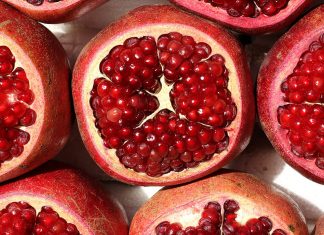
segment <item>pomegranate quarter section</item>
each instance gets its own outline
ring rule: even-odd
[[[324,70],[324,4],[306,16],[279,40],[271,50],[264,62],[261,68],[258,80],[258,102],[259,114],[262,125],[267,135],[274,146],[287,162],[307,177],[320,183],[324,183]]]
[[[41,25],[4,3],[0,1],[0,125],[0,182],[20,175],[38,166],[53,157],[65,144],[70,133],[71,119],[71,103],[69,89],[69,77],[70,71],[65,51],[54,35]]]
[[[182,8],[189,10],[202,16],[225,25],[235,30],[241,31],[241,32],[254,34],[274,32],[282,29],[290,25],[314,0],[194,0],[190,1],[186,0],[169,0]]]
[[[24,235],[101,235],[111,234],[128,235],[128,229],[125,214],[121,206],[113,199],[97,188],[88,178],[78,171],[67,167],[55,165],[54,163],[46,165],[43,170],[36,172],[22,179],[0,186],[0,228],[1,234]]]
[[[88,12],[104,3],[109,0],[56,0],[1,0],[11,5],[32,18],[39,21],[47,23],[60,23],[69,21],[74,19]]]
[[[305,235],[309,234],[305,223],[305,219],[297,205],[288,196],[274,188],[262,182],[253,176],[245,173],[231,172],[227,172],[188,184],[177,187],[163,189],[156,194],[138,210],[133,219],[130,229],[130,235],[165,235],[170,234],[193,235],[231,235],[235,234],[250,235]]]
[[[253,126],[255,114],[251,80],[244,52],[234,38],[221,28],[182,12],[170,6],[144,6],[131,12],[99,33],[83,50],[76,63],[73,76],[73,94],[79,127],[84,142],[91,155],[101,168],[110,175],[120,180],[131,184],[150,185],[170,185],[191,181],[219,169],[241,152],[249,142]]]

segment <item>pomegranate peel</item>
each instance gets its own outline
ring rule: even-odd
[[[146,203],[141,207],[135,215],[130,228],[130,235],[141,234],[168,234],[169,230],[157,232],[161,227],[161,222],[178,223],[176,224],[184,229],[179,234],[187,234],[188,230],[194,228],[198,228],[201,234],[231,234],[245,228],[239,225],[250,224],[257,220],[251,218],[267,218],[267,221],[273,225],[267,227],[267,231],[263,230],[264,234],[309,234],[305,223],[305,219],[297,205],[288,196],[274,188],[264,183],[255,177],[246,173],[230,172],[224,173],[181,186],[163,189],[156,194]],[[218,208],[219,212],[218,216],[210,210],[205,210],[210,203],[214,203],[214,208]],[[209,223],[209,227],[197,227],[198,223],[202,225],[202,219],[213,221],[215,223]],[[227,224],[234,218],[235,222],[231,221],[234,229],[231,233],[225,230],[231,227],[231,223]],[[235,214],[229,213],[234,208],[233,205],[240,207]],[[217,223],[219,228],[212,230],[212,224]],[[250,234],[246,230],[244,234]],[[255,233],[261,230],[254,230]]]
[[[253,34],[270,33],[283,29],[288,26],[313,2],[312,0],[286,1],[287,0],[279,1],[261,1],[257,0],[239,1],[205,0],[199,0],[192,2],[181,0],[171,0],[169,1],[184,9],[188,10],[201,16],[222,24],[232,29],[245,33]],[[277,9],[268,11],[268,9],[275,9],[275,4],[278,4]]]
[[[32,18],[38,21],[46,23],[61,23],[73,20],[103,4],[109,0],[94,0],[90,1],[84,0],[58,0],[54,1],[50,0],[24,0],[20,1],[12,0],[5,0],[3,1],[11,5]]]
[[[1,54],[1,69],[0,74],[1,98],[1,134],[0,149],[1,155],[0,178],[1,182],[20,175],[38,166],[53,157],[66,143],[70,133],[71,123],[71,110],[68,84],[69,74],[69,65],[64,49],[58,41],[47,29],[36,22],[15,10],[1,1],[0,6],[0,31],[2,36],[0,40]],[[16,138],[17,131],[23,135],[23,139]],[[12,148],[18,144],[20,148],[18,152]],[[11,147],[9,156],[8,141],[12,141],[9,146]]]
[[[318,220],[315,226],[314,235],[323,235],[324,233],[324,218],[322,215]]]
[[[125,213],[120,205],[112,198],[101,190],[88,178],[79,171],[71,168],[51,163],[46,165],[44,170],[35,172],[27,177],[9,183],[0,187],[1,196],[0,199],[0,220],[5,221],[11,215],[8,212],[12,211],[11,218],[20,224],[26,223],[32,229],[34,229],[32,234],[62,234],[118,234],[127,234],[128,230]],[[25,226],[15,226],[15,234],[27,235],[32,233],[23,233]],[[3,231],[11,231],[12,228],[10,222],[1,224]],[[29,212],[33,212],[35,222],[35,215],[38,214],[35,225]],[[22,211],[22,215],[20,218],[19,213],[13,211]],[[65,225],[65,230],[62,229]],[[19,208],[20,210],[14,209]]]
[[[150,185],[167,185],[183,183],[203,176],[214,171],[227,163],[246,147],[250,137],[253,126],[254,114],[252,87],[250,76],[243,51],[235,39],[222,29],[178,10],[170,6],[144,6],[133,11],[105,29],[92,40],[82,51],[76,63],[73,74],[73,95],[78,123],[82,138],[90,154],[101,168],[110,175],[120,180],[131,184]],[[195,44],[197,48],[203,46],[211,55],[221,51],[221,56],[212,57],[216,60],[225,61],[226,71],[230,71],[227,89],[232,93],[231,97],[237,108],[236,116],[226,128],[229,138],[228,147],[220,153],[205,162],[200,162],[198,166],[185,169],[179,167],[178,173],[176,164],[184,164],[178,161],[173,163],[173,171],[154,177],[125,168],[116,155],[113,144],[120,145],[117,139],[109,139],[111,149],[103,145],[102,136],[106,135],[103,131],[99,134],[93,119],[88,116],[99,111],[93,108],[98,103],[94,103],[92,95],[105,94],[105,87],[114,87],[109,80],[103,79],[99,67],[116,56],[119,50],[124,50],[122,45],[144,42],[153,47],[157,38],[157,47],[162,48],[163,40],[168,40],[167,37],[177,37]],[[161,89],[158,84],[151,92],[156,94],[159,101],[159,108],[155,109],[154,114],[159,113],[155,118],[162,121],[166,118],[173,117],[171,111],[163,111],[162,109],[173,110],[169,95],[172,86],[162,85]],[[121,120],[120,111],[113,109],[106,114],[110,123]],[[197,147],[195,138],[186,138],[186,148],[196,152]],[[148,121],[141,126],[147,135],[152,134],[152,128]],[[178,127],[177,131],[182,134],[182,121],[174,125],[171,120],[168,124],[171,129]],[[165,145],[157,145],[161,155],[157,155],[155,150],[149,154],[160,157],[165,153]],[[109,96],[115,96],[119,94],[127,94],[127,89],[123,92],[115,89],[108,93]],[[205,156],[198,150],[194,157],[199,161]],[[163,63],[162,51],[159,55],[152,55]],[[156,132],[161,132],[164,128],[156,123]],[[141,138],[136,130],[132,127],[135,139]],[[178,140],[177,144],[178,152],[184,144]],[[101,81],[106,83],[99,90],[98,85]],[[176,48],[179,42],[174,42],[172,48]],[[188,156],[184,156],[182,160],[187,162]],[[164,141],[168,141],[168,136],[163,136]],[[141,153],[145,155],[145,149],[140,149]],[[133,148],[130,144],[125,151]],[[113,77],[114,81],[119,81],[117,77]],[[216,140],[221,135],[216,133]],[[203,134],[201,141],[206,141]],[[194,76],[186,81],[191,82]],[[190,132],[194,133],[194,125]],[[110,102],[109,99],[101,102]],[[101,125],[100,121],[97,126]]]
[[[273,145],[285,161],[305,176],[319,183],[324,183],[324,171],[322,167],[321,159],[323,159],[323,136],[322,132],[323,126],[323,88],[322,82],[323,76],[321,69],[324,63],[319,59],[313,59],[313,62],[307,62],[311,55],[316,55],[321,56],[321,52],[324,44],[321,42],[324,33],[323,28],[324,22],[322,18],[324,7],[322,5],[307,15],[301,20],[276,43],[267,56],[261,67],[258,80],[258,108],[261,123],[265,132]],[[305,133],[296,135],[298,126],[302,126]],[[289,124],[289,117],[292,117],[294,125]],[[307,73],[303,70],[313,64]],[[295,111],[299,113],[297,116],[293,114]],[[297,89],[293,88],[295,85],[300,88]],[[309,83],[311,88],[305,86]],[[315,124],[314,128],[311,126]]]

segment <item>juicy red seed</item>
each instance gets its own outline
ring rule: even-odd
[[[201,213],[201,217],[198,222],[198,226],[189,226],[185,228],[179,223],[172,223],[168,221],[164,221],[158,224],[155,228],[155,234],[158,235],[179,234],[196,235],[208,235],[213,234],[218,235],[222,234],[226,235],[235,234],[261,234],[268,235],[272,234],[279,235],[287,235],[284,231],[280,229],[276,229],[271,234],[272,226],[272,222],[268,217],[252,218],[247,221],[246,224],[241,224],[236,221],[237,214],[236,213],[239,209],[232,210],[227,210],[229,205],[233,208],[233,204],[237,204],[236,208],[239,208],[238,204],[233,200],[228,200],[223,204],[224,210],[222,215],[222,206],[217,202],[208,202]]]
[[[225,66],[225,59],[220,55],[211,55],[212,51],[211,47],[203,42],[197,42],[191,37],[174,32],[160,36],[156,42],[153,37],[129,38],[121,45],[115,46],[101,62],[99,68],[101,73],[108,78],[95,78],[91,93],[90,105],[96,120],[95,124],[103,140],[105,147],[116,149],[116,154],[123,165],[138,172],[144,172],[151,177],[157,177],[172,171],[181,171],[187,168],[196,167],[200,162],[209,160],[214,154],[222,151],[227,148],[228,144],[227,134],[225,129],[234,119],[236,115],[236,107],[227,88],[228,80],[228,72]],[[166,82],[173,87],[170,93],[170,101],[176,113],[164,109],[160,111],[152,118],[147,118],[159,108],[159,100],[151,93],[157,93],[162,89],[161,81],[162,73]],[[214,137],[214,130],[219,131],[218,138]],[[181,118],[180,114],[188,118]]]
[[[291,103],[278,108],[278,120],[281,127],[287,130],[287,137],[290,143],[292,152],[297,156],[306,158],[314,162],[319,169],[323,169],[322,159],[324,155],[323,143],[324,127],[324,108],[323,104],[324,100],[324,72],[323,68],[324,50],[324,44],[320,40],[312,43],[310,46],[308,51],[304,52],[299,61],[292,74],[287,77],[281,84],[281,89],[284,95],[283,98],[285,102]]]
[[[29,88],[29,81],[23,68],[15,68],[15,59],[9,48],[5,46],[0,46],[0,148],[1,154],[0,161],[0,165],[5,161],[10,159],[13,157],[18,157],[23,153],[24,147],[29,141],[29,135],[26,131],[18,130],[22,127],[32,126],[36,121],[36,112],[28,106],[34,102],[35,97],[33,93]]]
[[[231,0],[204,0],[205,2],[210,4],[215,7],[219,7],[222,8],[227,11],[227,12],[230,16],[237,17],[241,16],[248,17],[256,17],[260,14],[259,10],[263,14],[268,16],[272,16],[277,14],[278,12],[286,7],[289,1],[290,0],[235,0],[237,1]]]

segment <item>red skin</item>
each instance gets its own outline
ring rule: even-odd
[[[81,219],[83,226],[88,227],[89,235],[101,235],[112,234],[127,235],[128,231],[127,220],[123,209],[118,202],[105,193],[93,182],[79,171],[53,162],[48,164],[40,171],[34,172],[27,177],[18,180],[4,185],[0,187],[0,204],[4,205],[9,204],[14,196],[16,201],[22,200],[34,206],[49,206],[57,211],[57,208],[62,208],[66,214],[60,216],[70,222],[72,222],[70,217],[75,216]],[[41,198],[44,205],[36,204],[29,200],[25,197],[19,198],[26,195],[34,199]],[[78,230],[82,233],[82,228],[78,226]]]
[[[220,168],[229,162],[245,148],[249,142],[253,127],[255,115],[255,111],[252,87],[252,83],[244,52],[236,40],[222,28],[200,19],[194,16],[182,12],[171,6],[145,6],[136,9],[103,30],[84,48],[79,57],[74,68],[72,86],[74,104],[80,132],[84,142],[90,154],[99,166],[109,175],[119,180],[130,184],[145,185],[173,185],[191,181],[197,179],[213,172]],[[109,45],[109,41],[137,28],[141,30],[144,28],[150,29],[152,24],[162,25],[167,23],[181,25],[181,27],[190,27],[208,35],[226,50],[233,61],[238,75],[239,84],[238,89],[244,100],[241,110],[238,110],[238,116],[245,117],[236,124],[237,135],[231,139],[232,143],[225,156],[212,158],[201,170],[193,172],[187,171],[174,173],[166,178],[165,175],[160,177],[152,177],[141,175],[125,168],[120,162],[114,162],[110,159],[119,159],[113,153],[101,154],[100,149],[104,148],[100,138],[96,143],[92,132],[94,127],[89,127],[89,117],[93,114],[89,110],[89,100],[84,99],[84,94],[90,94],[90,90],[83,91],[83,86],[88,85],[84,80],[90,76],[92,71],[87,71],[91,62],[98,58],[98,54],[104,46]],[[94,81],[91,79],[91,88]],[[96,72],[99,71],[99,64],[97,68]],[[169,32],[176,29],[169,29],[168,27]]]
[[[55,156],[63,147],[67,141],[71,128],[71,103],[69,89],[69,80],[70,72],[67,57],[63,48],[54,35],[43,26],[4,3],[0,1],[0,33],[4,38],[9,38],[12,45],[11,48],[16,47],[22,49],[24,56],[30,60],[29,63],[35,67],[35,73],[39,74],[39,80],[38,89],[43,91],[45,95],[41,98],[38,95],[39,90],[31,88],[35,95],[36,99],[41,99],[40,103],[42,107],[34,107],[36,112],[40,108],[44,110],[44,118],[38,125],[36,120],[36,124],[25,129],[28,132],[33,130],[38,136],[33,145],[29,144],[32,140],[33,136],[31,136],[31,141],[24,147],[31,150],[28,155],[23,153],[17,158],[24,158],[24,161],[14,165],[12,169],[6,172],[6,170],[0,171],[0,182],[7,180],[25,173],[44,163]],[[19,56],[15,59],[19,61]],[[1,165],[0,169],[5,167]]]
[[[108,1],[109,0],[63,0],[58,3],[49,3],[45,1],[41,6],[35,6],[29,3],[24,0],[2,0],[5,2],[13,6],[22,12],[28,15],[35,20],[47,23],[61,23],[73,20],[90,11]]]
[[[286,131],[280,127],[277,118],[277,108],[281,105],[285,104],[282,98],[282,93],[280,89],[281,83],[288,75],[292,73],[302,53],[308,50],[309,46],[313,41],[317,41],[324,32],[324,4],[307,15],[293,27],[280,39],[276,43],[269,53],[262,65],[259,73],[257,91],[258,93],[257,98],[258,110],[261,123],[265,132],[272,144],[286,162],[306,177],[319,183],[324,184],[324,171],[316,167],[315,162],[301,158],[296,157],[291,151],[290,144],[286,136]]]
[[[201,16],[217,22],[222,24],[234,30],[245,33],[251,34],[255,34],[274,33],[285,28],[291,24],[307,7],[309,7],[314,0],[300,0],[298,1],[290,0],[291,3],[284,10],[280,11],[277,15],[270,17],[262,15],[256,18],[246,17],[233,17],[228,15],[226,11],[218,7],[214,7],[208,4],[203,1],[195,1],[195,2],[184,0],[169,0],[173,3],[184,9],[192,12]]]
[[[275,228],[280,228],[285,230],[288,235],[305,235],[309,234],[305,221],[305,219],[297,205],[293,200],[286,195],[272,186],[268,185],[250,174],[238,172],[225,172],[191,183],[175,187],[163,189],[157,193],[138,210],[133,219],[130,228],[130,235],[139,235],[156,234],[151,230],[168,217],[173,214],[175,219],[168,222],[175,223],[180,220],[188,222],[187,226],[194,226],[198,224],[197,219],[190,220],[194,214],[200,214],[204,206],[209,202],[216,201],[222,206],[225,200],[232,199],[238,202],[240,206],[242,221],[249,219],[267,215],[273,223]],[[189,211],[184,213],[184,209]],[[183,214],[179,215],[180,210]]]
[[[316,224],[315,231],[314,235],[324,235],[324,216],[322,216],[317,222]]]

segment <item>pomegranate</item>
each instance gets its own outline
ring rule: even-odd
[[[314,235],[324,235],[324,216],[322,216],[317,222],[315,228]]]
[[[28,15],[32,18],[39,21],[47,23],[61,23],[69,21],[74,19],[88,12],[104,3],[108,1],[108,0],[55,0],[2,0],[16,8],[20,11]]]
[[[94,38],[81,53],[76,63],[73,74],[73,95],[78,123],[82,138],[89,152],[101,168],[110,175],[120,180],[131,184],[150,185],[169,185],[182,183],[199,178],[222,167],[245,148],[250,138],[254,120],[254,110],[252,84],[244,53],[234,38],[221,28],[169,6],[144,6],[133,11],[105,29]]]
[[[169,0],[173,3],[187,10],[191,11],[209,19],[220,23],[234,30],[246,33],[253,34],[276,32],[288,26],[314,1],[312,0],[196,0],[192,1],[182,0]]]
[[[308,234],[307,228],[304,217],[296,204],[288,196],[274,188],[264,183],[255,177],[247,173],[231,172],[222,172],[222,173],[205,179],[177,187],[163,189],[156,194],[138,210],[133,219],[130,229],[130,235],[156,235],[179,234],[184,235],[199,234],[204,235],[257,234],[286,235],[291,234],[298,235],[304,235]]]
[[[0,228],[1,234],[24,235],[78,235],[82,234],[93,235],[116,234],[124,235],[128,234],[127,224],[125,215],[120,205],[93,184],[93,182],[77,170],[64,166],[51,163],[45,166],[41,171],[35,172],[29,176],[7,184],[0,186]]]
[[[270,51],[261,68],[258,80],[258,104],[260,120],[265,132],[273,145],[288,163],[309,178],[320,183],[324,183],[324,108],[323,104],[324,100],[324,18],[322,17],[324,13],[324,4],[307,15],[299,22],[278,41]]]
[[[0,1],[0,128],[0,182],[20,175],[38,166],[54,156],[65,144],[69,136],[71,123],[71,112],[69,92],[69,68],[67,59],[64,49],[58,41],[46,28],[4,3]]]

